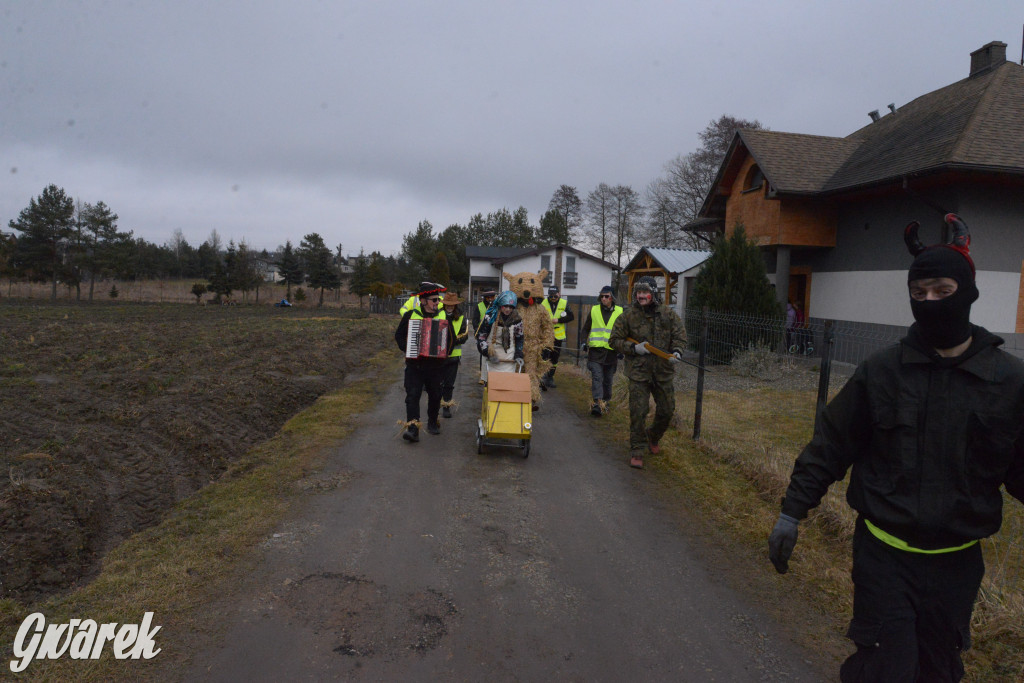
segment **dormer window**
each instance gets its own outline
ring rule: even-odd
[[[744,191],[756,190],[761,188],[764,182],[764,176],[760,169],[757,165],[753,165],[747,173],[746,181],[744,184]]]

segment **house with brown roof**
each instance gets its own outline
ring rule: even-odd
[[[906,290],[906,272],[911,259],[903,243],[903,228],[912,220],[921,221],[920,239],[927,245],[949,239],[942,216],[949,211],[960,215],[972,231],[972,250],[981,297],[972,310],[972,321],[998,333],[1024,332],[1024,66],[1006,60],[1006,44],[997,40],[971,53],[969,76],[882,114],[870,112],[871,123],[843,138],[757,130],[738,130],[698,217],[687,229],[731,233],[739,223],[762,249],[780,301],[800,300],[809,316],[888,325],[909,325],[912,321]]]

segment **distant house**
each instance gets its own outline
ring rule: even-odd
[[[697,218],[687,229],[731,233],[739,223],[762,249],[780,301],[801,300],[810,316],[889,325],[909,325],[912,321],[906,290],[906,272],[911,259],[903,243],[903,228],[912,220],[921,221],[921,240],[928,245],[948,238],[941,214],[957,212],[972,230],[971,251],[978,269],[977,279],[981,297],[972,310],[972,320],[998,333],[1024,332],[1024,200],[1024,67],[1006,60],[1006,43],[992,42],[971,53],[969,77],[920,97],[881,116],[872,110],[871,123],[843,138],[751,130],[737,132]]]
[[[548,271],[550,275],[544,281],[544,296],[551,284],[558,283],[562,296],[595,296],[603,286],[611,284],[617,266],[568,245],[558,244],[548,246],[523,248],[466,246],[466,255],[469,261],[469,288],[470,300],[475,301],[479,300],[481,292],[488,289],[503,290],[508,288],[508,284],[502,277],[502,271],[514,273],[526,271],[537,272],[543,269]]]
[[[278,269],[277,263],[269,258],[257,257],[255,263],[256,268],[264,282],[275,283],[281,282],[283,279]]]
[[[692,291],[693,283],[703,264],[711,255],[711,251],[642,247],[626,266],[624,272],[627,276],[628,286],[627,291],[632,292],[632,288],[637,279],[646,275],[654,277],[663,295],[664,302],[675,307],[681,312]]]

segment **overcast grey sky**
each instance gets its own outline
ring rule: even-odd
[[[0,0],[0,216],[2,228],[51,182],[83,202],[105,201],[120,217],[119,227],[162,245],[177,228],[196,247],[216,228],[221,237],[268,249],[315,231],[347,252],[399,252],[402,236],[426,218],[439,230],[477,214],[524,205],[535,225],[559,184],[573,185],[582,198],[600,182],[630,185],[641,194],[672,157],[696,149],[699,131],[722,114],[757,120],[773,130],[843,137],[870,122],[866,112],[896,105],[968,76],[970,52],[995,39],[1007,43],[1008,59],[1020,60],[1024,5],[1018,0],[918,0],[689,2],[660,0],[562,2],[412,1],[100,1]]]

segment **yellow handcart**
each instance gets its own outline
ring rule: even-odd
[[[532,409],[530,379],[527,374],[512,372],[488,372],[487,385],[484,389],[481,416],[478,421],[477,440],[478,454],[483,454],[485,445],[504,446],[512,445],[521,449],[524,459],[529,456],[532,421]]]

